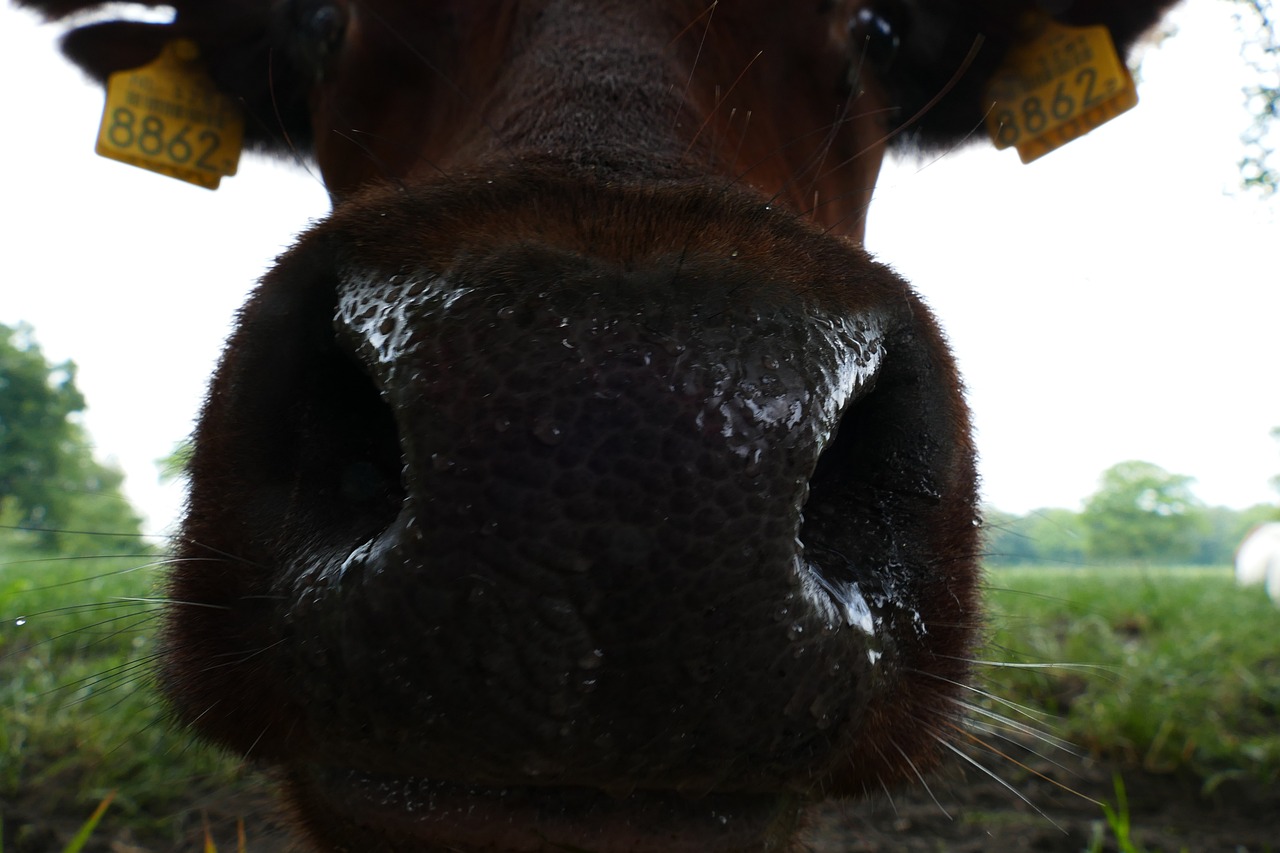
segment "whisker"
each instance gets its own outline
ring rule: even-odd
[[[917,168],[915,173],[919,174],[926,169],[954,156],[962,149],[971,144],[973,136],[982,130],[983,124],[978,122],[960,140],[950,144],[927,162]],[[870,202],[861,205],[833,222],[825,229],[823,233],[831,233],[851,219],[855,219],[859,216],[865,216],[869,208]],[[823,202],[823,206],[829,206],[837,202],[842,201],[869,188],[862,187],[832,196]],[[871,189],[879,189],[878,186]]]
[[[250,744],[248,748],[244,751],[243,755],[245,759],[250,759],[255,752],[258,745],[267,734],[270,727],[269,725],[264,725],[259,733]]]
[[[808,210],[801,212],[813,218],[821,207],[819,203],[819,186],[824,176],[823,167],[836,141],[839,131],[847,125],[852,123],[851,112],[853,105],[860,93],[850,92],[839,107],[836,116],[830,124],[826,136],[809,164],[803,166],[792,176],[787,179],[789,183],[797,183],[807,175],[812,174],[807,194],[813,196],[813,201]]]
[[[1109,674],[1114,672],[1114,667],[1104,664],[1095,664],[1071,662],[1025,662],[992,660],[968,658],[952,658],[979,666],[996,669],[1058,670],[1063,671],[1078,671],[1093,674],[1101,673]]]
[[[122,603],[131,603],[126,599],[112,599],[107,601],[65,606],[37,612],[17,617],[9,617],[13,621],[17,621],[24,625],[45,617],[58,616],[79,613],[91,613],[114,609]],[[95,629],[132,616],[131,613],[83,626],[79,626],[65,633],[48,637],[17,650],[21,652],[71,637],[91,632]]]
[[[732,173],[737,171],[742,152],[750,127],[753,112],[748,109],[743,111],[744,116],[741,129],[738,133],[737,145],[734,149],[732,159],[727,162],[727,172]],[[731,110],[730,119],[726,126],[726,135],[732,127],[733,120],[738,114],[738,108]]]
[[[170,557],[171,564],[175,565],[180,562],[207,561],[212,561],[216,559],[221,559],[230,563],[244,565],[261,570],[269,568],[263,564],[246,560],[235,554],[219,548],[213,547],[201,541],[183,535],[175,542],[175,546],[179,544],[187,545],[211,552],[216,557],[200,557],[174,556]]]
[[[403,179],[392,170],[385,160],[375,153],[371,147],[356,138],[364,134],[353,128],[344,131],[334,128],[331,132],[336,136],[346,140],[356,146],[381,173],[382,178],[395,186],[402,192],[406,191],[407,187]]]
[[[955,87],[976,58],[986,38],[980,34],[975,37],[968,53],[948,80],[929,101],[904,123],[898,125],[892,130],[884,134],[878,139],[821,174],[816,180],[821,180],[877,149],[881,148],[911,128],[925,116]],[[827,233],[853,217],[865,215],[867,206],[863,205],[860,209],[852,212],[826,229]],[[827,204],[834,203],[837,199],[828,199]],[[847,193],[841,197],[847,197]]]
[[[692,88],[694,78],[714,19],[714,15],[718,5],[718,0],[713,1],[668,42],[667,49],[671,50],[678,41],[699,21],[706,17],[706,22],[700,37],[693,61],[685,81],[684,89],[678,104],[677,110],[672,119],[671,129],[675,129],[683,112],[684,105],[688,103],[689,94]]]
[[[957,747],[948,738],[938,737],[937,742],[1013,794],[1056,828],[1066,835],[1066,830],[1025,795],[1008,782]],[[1016,760],[1010,758],[1011,763],[1021,766]],[[997,754],[1001,754],[997,751],[991,750]],[[960,734],[968,734],[961,731]]]
[[[896,801],[891,790],[886,781],[882,778],[876,778],[880,788],[881,792],[888,803],[891,810],[895,816],[899,816],[900,814]]]
[[[1018,703],[991,693],[982,689],[978,686],[955,680],[935,673],[913,670],[918,675],[933,679],[976,695],[1017,712],[1028,719],[1037,720],[1043,717],[1045,713],[1038,709]]]
[[[272,128],[263,120],[254,116],[262,130],[270,137],[280,139],[296,166],[303,170],[314,182],[323,187],[324,183],[323,176],[317,173],[312,167],[311,161],[291,137],[282,113],[277,95],[278,89],[275,78],[276,70],[275,61],[277,52],[273,49],[269,52],[267,72],[267,83],[275,124]],[[244,110],[247,116],[251,111]]]
[[[104,692],[109,692],[124,684],[135,680],[139,671],[147,672],[157,656],[152,655],[147,657],[133,659],[77,680],[65,682],[38,695],[44,697],[55,696],[59,694],[75,693],[83,688],[94,688],[106,685]],[[91,693],[68,703],[73,706],[87,702],[95,694]]]
[[[957,733],[988,752],[1001,758],[1029,773],[1063,790],[1099,806],[1103,803],[1069,787],[1020,761],[1007,753],[998,749],[992,744],[962,729],[956,729]],[[1008,789],[1015,792],[1019,797],[1060,830],[1064,829],[1049,817],[1045,812],[1033,804],[1030,799],[1023,795],[980,763],[966,755],[966,760],[1000,782]],[[945,744],[957,754],[964,755],[962,751],[950,743]]]
[[[17,525],[0,524],[0,530],[35,533],[47,533],[78,536],[127,539],[165,539],[168,537],[158,534],[151,534],[131,532],[118,532],[95,530],[80,530],[56,527]],[[125,556],[113,554],[109,556]]]
[[[1060,770],[1074,776],[1080,775],[1076,770],[1018,739],[997,727],[990,726],[971,720],[967,724],[969,728],[989,737],[997,738],[1011,745],[1028,752],[1043,761],[1050,763]],[[1084,756],[1082,752],[1073,749],[1063,749],[1063,751],[1078,759]],[[1056,780],[1048,780],[1057,785]]]
[[[985,41],[984,35],[978,34],[969,51],[948,80],[928,102],[924,105],[909,119],[881,137],[877,142],[855,155],[852,159],[856,159],[876,147],[885,145],[911,128],[933,109],[959,82],[978,55]]]
[[[714,118],[726,99],[743,79],[749,70],[763,54],[763,51],[758,51],[744,66],[724,94],[724,98],[718,98],[702,123],[695,132],[687,146],[683,156],[687,157],[698,141],[702,133]]]
[[[127,575],[142,571],[153,571],[169,563],[168,559],[156,559],[145,563],[118,570],[97,573],[90,575],[57,582],[27,587],[22,590],[24,594],[50,591],[99,582],[105,579]],[[36,558],[11,561],[0,565],[0,571],[14,567],[38,565],[46,563],[61,564],[82,560],[99,561],[109,559],[135,559],[149,555],[102,555],[100,556],[77,556]]]
[[[956,700],[958,705],[968,711],[970,715],[965,722],[975,725],[985,725],[974,717],[986,717],[996,723],[1000,728],[1016,732],[1055,748],[1076,755],[1081,755],[1076,745],[1045,730],[1036,728],[977,704]]]
[[[954,820],[953,816],[940,802],[923,774],[911,757],[895,741],[889,740],[890,744],[899,754],[915,776],[921,786],[943,815],[950,820]]]
[[[774,148],[769,154],[762,157],[751,167],[742,173],[743,177],[763,163],[820,133],[825,140],[838,130],[841,122],[848,124],[872,117],[880,112],[887,113],[891,112],[890,107],[885,109],[845,114],[842,119],[815,128],[807,133],[792,137],[789,141]],[[811,171],[815,158],[825,162],[825,157],[819,145],[819,150],[811,159],[809,169],[802,169],[795,175],[790,175],[770,197],[771,202],[776,201],[796,186],[803,172]],[[816,173],[811,185],[828,178],[837,171],[853,163],[871,149],[868,148],[819,174]],[[812,217],[815,208],[807,206],[796,211],[797,218]],[[846,198],[849,194],[842,194],[831,198]],[[854,192],[869,189],[859,186]],[[831,203],[830,198],[824,205]]]

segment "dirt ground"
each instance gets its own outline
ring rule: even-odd
[[[1099,806],[1080,795],[1115,803],[1113,770],[1087,759],[1057,756],[1052,778],[1080,794],[1022,772],[1001,775],[1025,800],[997,781],[973,769],[953,768],[930,781],[932,796],[921,788],[898,792],[872,803],[827,805],[820,809],[806,843],[809,853],[993,853],[1079,853],[1096,849],[1122,851]],[[1227,782],[1206,796],[1196,781],[1126,770],[1122,773],[1129,803],[1130,838],[1137,850],[1147,853],[1270,853],[1280,850],[1280,787]],[[1041,764],[1035,768],[1048,773],[1049,768]],[[1101,847],[1091,847],[1100,837]]]
[[[996,780],[977,771],[954,766],[931,780],[929,792],[919,787],[867,802],[828,805],[816,809],[798,853],[1077,853],[1091,850],[1120,851],[1109,828],[1100,849],[1089,846],[1105,830],[1101,808],[1083,797],[1020,770],[1001,775],[1025,800]],[[1195,782],[1127,769],[1123,774],[1128,793],[1133,842],[1146,853],[1280,853],[1280,787],[1228,782],[1206,796]],[[184,823],[182,841],[146,839],[104,824],[85,849],[86,853],[196,853],[202,849],[204,820],[213,828],[218,851],[236,851],[235,824],[238,817],[246,818],[247,853],[277,853],[291,848],[265,789],[225,795],[195,803]],[[9,853],[59,853],[86,815],[48,816],[34,803],[0,803],[4,818],[3,850]],[[1112,769],[1083,758],[1059,754],[1052,775],[1064,785],[1099,800],[1114,800]]]

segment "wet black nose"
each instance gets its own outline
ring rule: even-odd
[[[523,247],[461,262],[443,271],[410,272],[390,281],[356,275],[340,291],[338,331],[394,413],[404,464],[405,512],[452,539],[469,540],[465,553],[502,567],[522,560],[567,571],[607,572],[636,568],[664,573],[685,562],[700,575],[724,571],[736,563],[786,565],[794,558],[810,480],[844,413],[873,386],[883,359],[883,321],[873,313],[848,318],[824,310],[726,259],[666,257],[636,271],[551,249]]]
[[[935,694],[960,674],[972,627],[974,495],[966,416],[948,354],[927,313],[901,281],[860,252],[756,205],[735,213],[716,188],[712,214],[669,200],[672,222],[598,243],[590,229],[636,224],[636,209],[607,195],[585,225],[507,216],[477,237],[441,209],[398,199],[359,212],[358,228],[337,215],[302,241],[270,276],[248,308],[203,420],[187,529],[193,552],[235,553],[243,566],[223,579],[209,614],[183,614],[181,642],[249,644],[267,677],[262,727],[285,735],[254,741],[254,750],[303,766],[360,769],[466,785],[579,788],[619,795],[638,789],[689,793],[853,790],[884,768],[845,759],[862,739],[893,740],[920,726],[885,709],[940,706]],[[645,198],[644,215],[657,222],[661,199]],[[215,710],[200,720],[217,737],[222,721]],[[516,211],[547,203],[543,192]]]
[[[645,755],[645,784],[717,784],[747,754],[776,774],[781,757],[802,761],[851,712],[857,671],[870,678],[870,653],[850,659],[843,643],[822,648],[807,639],[849,632],[878,649],[870,606],[848,571],[828,576],[807,552],[803,533],[812,480],[847,411],[873,388],[884,356],[882,318],[835,316],[726,258],[660,257],[637,271],[550,248],[523,246],[463,260],[443,270],[409,270],[392,277],[352,270],[339,289],[337,331],[393,413],[403,464],[403,501],[392,521],[331,569],[292,615],[318,632],[330,600],[343,599],[344,620],[364,638],[395,614],[383,648],[323,661],[352,673],[378,673],[368,686],[429,678],[436,688],[415,691],[411,717],[437,728],[433,753],[460,751],[447,764],[520,754],[531,773],[594,786],[633,776],[635,755]],[[763,700],[798,721],[763,744],[743,725]],[[746,676],[733,661],[738,654],[757,662]],[[690,752],[706,764],[690,773]]]

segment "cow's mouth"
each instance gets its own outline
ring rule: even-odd
[[[370,837],[379,839],[379,850],[422,849],[527,851],[560,850],[641,853],[713,853],[759,849],[780,849],[794,831],[799,811],[797,798],[772,794],[721,794],[692,799],[677,793],[635,792],[624,798],[589,789],[517,787],[489,788],[416,778],[372,775],[349,771],[314,770],[291,775],[292,794],[311,833],[342,844],[350,837],[355,849],[369,849]]]

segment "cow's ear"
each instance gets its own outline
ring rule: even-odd
[[[203,64],[219,89],[240,104],[245,114],[245,143],[253,148],[292,156],[309,155],[312,135],[309,106],[314,75],[296,41],[296,30],[290,26],[297,7],[307,5],[309,0],[289,0],[273,3],[244,0],[171,0],[156,9],[173,8],[172,18],[161,23],[103,18],[113,8],[94,0],[16,0],[52,21],[70,20],[72,27],[62,38],[63,53],[90,76],[103,84],[112,73],[144,66],[156,59],[168,43],[181,38],[196,43]],[[95,22],[75,26],[76,18],[90,13]]]
[[[145,65],[157,57],[165,43],[174,37],[172,24],[152,24],[126,20],[104,22],[94,14],[102,5],[92,0],[16,0],[18,6],[32,9],[48,21],[61,22],[70,19],[74,26],[62,37],[63,54],[97,82],[104,83],[111,73]],[[93,15],[98,23],[75,27],[74,21]]]
[[[983,120],[990,107],[984,94],[988,82],[1001,68],[1008,53],[1025,40],[1034,16],[1050,14],[1055,21],[1072,26],[1106,25],[1121,57],[1178,0],[937,0],[870,0],[859,4],[849,26],[853,65],[875,75],[893,106],[898,144],[930,147],[947,146],[973,136],[984,137]]]

